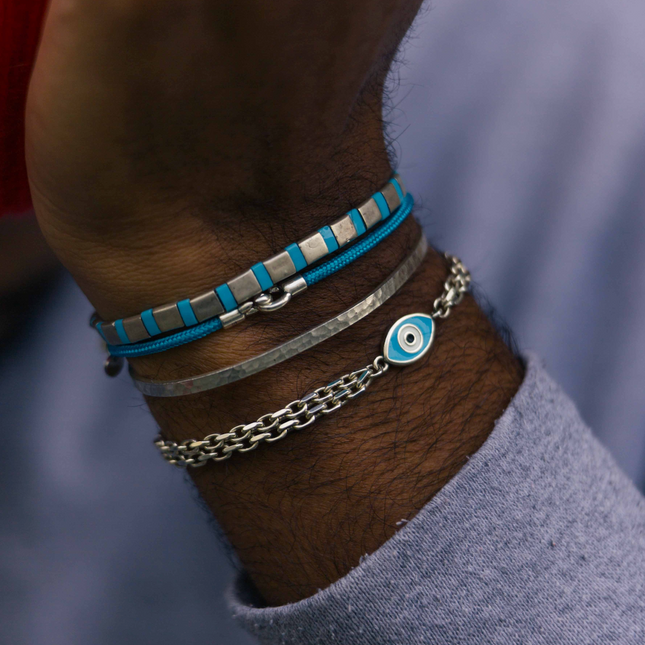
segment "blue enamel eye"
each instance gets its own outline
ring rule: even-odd
[[[394,365],[406,365],[417,361],[427,353],[433,343],[435,324],[431,316],[418,313],[406,316],[398,320],[389,330],[385,340],[383,353],[387,362]]]

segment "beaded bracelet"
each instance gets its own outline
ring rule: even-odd
[[[362,205],[352,210],[331,224],[320,229],[297,243],[292,243],[281,252],[264,261],[253,265],[250,269],[214,289],[195,297],[149,309],[137,315],[108,322],[102,321],[94,315],[91,323],[111,348],[140,342],[185,327],[192,327],[210,319],[219,318],[223,327],[239,318],[238,307],[346,245],[364,234],[381,221],[389,217],[401,204],[406,194],[404,185],[399,175],[395,174],[389,182]]]
[[[347,266],[376,246],[400,226],[411,212],[414,204],[413,196],[408,193],[399,208],[380,226],[372,230],[360,241],[319,265],[293,277],[281,285],[282,295],[275,300],[268,298],[271,302],[267,305],[262,305],[259,297],[230,313],[203,322],[160,339],[146,341],[131,345],[107,346],[112,358],[127,358],[148,355],[165,351],[200,339],[242,320],[256,311],[271,311],[281,308],[289,302],[293,296]],[[113,361],[106,370],[111,375],[117,375],[122,365]]]

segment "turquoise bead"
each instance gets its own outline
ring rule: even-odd
[[[186,327],[192,326],[197,324],[198,322],[188,298],[177,303],[177,306],[184,323]]]
[[[273,286],[273,282],[266,268],[263,263],[257,263],[251,268],[262,290],[266,291]]]
[[[216,292],[222,304],[228,313],[230,311],[237,308],[237,302],[234,297],[228,285],[224,284],[215,289]]]
[[[297,272],[307,267],[307,262],[299,247],[297,243],[292,243],[284,249],[289,253]]]

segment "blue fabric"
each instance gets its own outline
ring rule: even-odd
[[[292,243],[285,249],[289,254],[294,264],[296,271],[300,271],[305,268],[306,268],[307,264],[306,260],[299,247],[296,243]]]
[[[273,286],[273,282],[266,268],[263,263],[256,263],[252,268],[252,270],[261,287],[262,291],[266,291]]]
[[[329,226],[325,226],[319,230],[324,239],[328,249],[330,253],[335,252],[339,247],[338,243],[334,234]]]
[[[156,336],[161,334],[161,331],[158,326],[155,319],[151,308],[141,313],[142,321],[146,329],[151,336]]]
[[[545,372],[537,360],[531,357],[524,383],[483,447],[473,455],[459,473],[410,521],[375,553],[366,556],[347,576],[306,600],[282,607],[264,608],[242,576],[229,600],[236,618],[263,643],[274,645],[393,645],[433,644],[440,645],[583,645],[614,643],[638,645],[645,643],[645,501],[580,419],[574,405]]]
[[[359,236],[364,234],[367,230],[364,222],[362,217],[357,209],[352,209],[349,213],[351,219],[354,225]]]
[[[189,327],[197,324],[198,322],[191,305],[189,299],[181,300],[177,304],[178,309],[185,325]]]
[[[228,285],[224,284],[215,289],[215,293],[216,292],[222,304],[227,312],[231,311],[237,307],[237,302],[234,297]]]

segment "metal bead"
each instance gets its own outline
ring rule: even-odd
[[[242,303],[261,293],[262,289],[253,271],[250,269],[231,280],[227,283],[234,297],[238,304]]]
[[[129,340],[133,343],[150,338],[150,335],[144,325],[141,316],[135,316],[123,319],[123,326]]]
[[[374,198],[371,198],[366,202],[357,208],[365,224],[368,229],[372,227],[382,220],[382,214]]]
[[[357,237],[357,232],[350,215],[347,214],[329,226],[330,227],[340,247],[344,246],[349,242]]]
[[[119,336],[114,321],[109,323],[103,323],[101,329],[102,330],[107,343],[111,345],[121,345],[122,342]]]
[[[287,251],[283,251],[270,258],[263,263],[274,283],[280,282],[296,273],[296,268],[291,257]]]
[[[225,310],[214,290],[213,290],[191,299],[190,302],[192,308],[198,321],[201,322],[208,319],[213,318],[225,312]]]
[[[104,370],[107,375],[111,377],[115,377],[122,371],[124,364],[124,358],[110,355],[107,358],[104,364]]]
[[[158,326],[161,332],[165,332],[180,328],[185,326],[177,305],[174,303],[158,307],[153,309],[153,315]]]
[[[401,205],[401,201],[394,185],[389,181],[384,188],[380,191],[385,199],[391,213],[392,213]]]
[[[302,240],[298,244],[308,264],[312,264],[329,253],[329,250],[321,233],[317,232]]]

